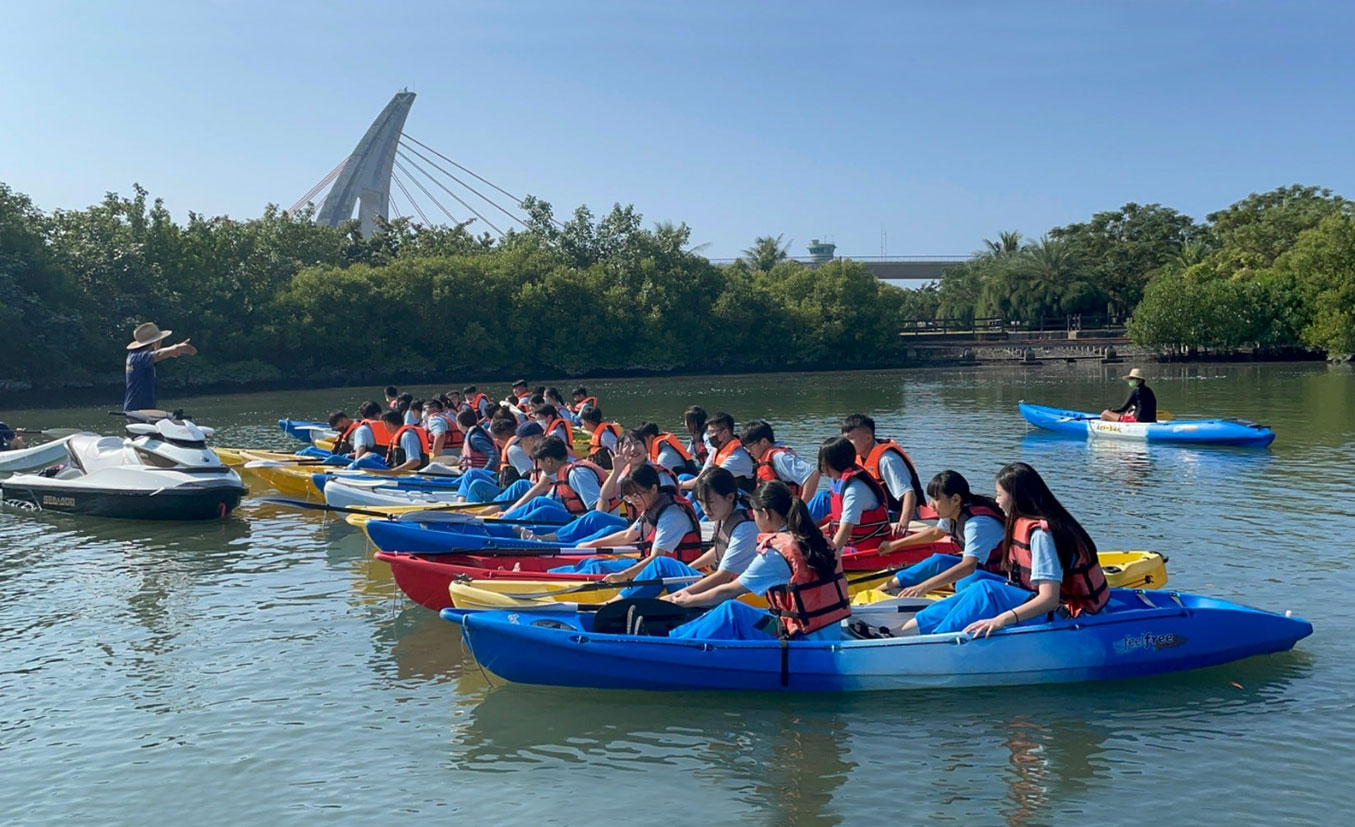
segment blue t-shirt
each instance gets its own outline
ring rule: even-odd
[[[879,507],[880,503],[878,498],[868,484],[859,478],[852,478],[846,486],[842,493],[842,504],[841,521],[859,525],[864,512]]]
[[[370,425],[364,422],[354,429],[350,437],[350,441],[355,453],[364,448],[371,450],[375,447],[375,439]]]
[[[144,348],[128,353],[126,361],[126,388],[123,406],[124,411],[152,409],[156,408],[156,377],[154,351]]]
[[[975,558],[981,563],[986,562],[991,551],[1001,545],[1005,535],[1005,529],[1002,523],[991,517],[976,514],[964,523],[963,537],[964,543],[962,556]],[[949,533],[952,521],[942,518],[938,522],[936,527]]]
[[[1052,536],[1047,532],[1037,529],[1032,533],[1030,542],[1032,559],[1030,579],[1033,584],[1045,580],[1050,580],[1059,582],[1063,581],[1063,569],[1057,553],[1057,548]]]
[[[493,468],[497,467],[499,463],[499,452],[497,444],[479,426],[471,429],[466,435],[461,454],[463,458],[471,455],[471,447],[488,458],[488,467]]]
[[[417,433],[411,430],[401,435],[399,446],[404,453],[406,461],[413,459],[418,460],[422,454],[422,444]]]
[[[691,528],[691,524],[683,510],[678,507],[668,507],[659,518],[654,539],[651,548],[671,553],[677,548],[683,538]],[[631,523],[630,530],[636,533],[643,533],[643,519]]]
[[[723,555],[718,562],[717,570],[739,575],[744,573],[758,557],[756,546],[758,531],[755,521],[747,520],[737,525],[731,533],[729,542]]]

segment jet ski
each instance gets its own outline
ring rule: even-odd
[[[198,426],[177,411],[173,414],[158,412],[118,412],[128,417],[127,438],[82,433],[66,439],[65,465],[53,465],[37,473],[16,474],[0,482],[0,499],[9,504],[32,509],[131,519],[192,520],[221,518],[238,505],[246,490],[237,472],[226,466],[205,443],[213,429]]]

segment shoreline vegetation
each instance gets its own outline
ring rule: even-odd
[[[549,204],[530,197],[523,201],[524,225],[498,240],[467,225],[424,227],[399,218],[365,239],[353,221],[338,229],[316,226],[310,208],[289,214],[270,205],[261,217],[244,221],[191,214],[180,224],[138,185],[130,199],[113,193],[87,210],[42,212],[26,197],[0,183],[0,345],[7,357],[0,373],[0,400],[26,402],[33,391],[87,398],[121,395],[124,344],[137,322],[154,321],[197,344],[200,356],[160,368],[162,391],[197,393],[366,384],[487,381],[524,374],[567,378],[721,374],[912,367],[901,332],[906,320],[1032,319],[1085,314],[1125,319],[1130,341],[1164,359],[1292,358],[1305,352],[1339,356],[1355,351],[1355,214],[1352,203],[1321,188],[1293,186],[1250,196],[1198,222],[1162,205],[1128,204],[1029,241],[1004,232],[968,261],[949,267],[938,282],[913,291],[879,282],[861,263],[839,259],[813,267],[790,259],[781,237],[760,237],[735,263],[717,267],[692,247],[686,224],[645,226],[635,209],[618,205],[599,220],[584,206],[557,222]]]

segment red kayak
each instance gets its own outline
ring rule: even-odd
[[[374,557],[389,564],[396,583],[413,601],[435,611],[452,607],[448,589],[452,581],[461,576],[477,579],[507,579],[585,582],[599,580],[601,575],[549,572],[553,568],[570,566],[599,555],[523,555],[501,556],[474,554],[424,554],[378,551]],[[867,572],[910,565],[936,553],[958,554],[958,547],[948,538],[942,541],[914,546],[884,556],[873,551],[865,552],[849,551],[843,555],[844,570],[851,572]]]

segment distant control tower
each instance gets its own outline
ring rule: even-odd
[[[810,263],[816,265],[831,261],[835,256],[836,245],[830,242],[823,242],[817,239],[813,239],[808,246],[808,250],[810,255]]]
[[[355,205],[359,208],[360,229],[363,235],[369,237],[376,232],[376,217],[389,217],[391,175],[397,147],[406,119],[416,95],[412,92],[405,91],[396,94],[363,136],[348,159],[315,218],[318,224],[335,227],[352,218]]]

